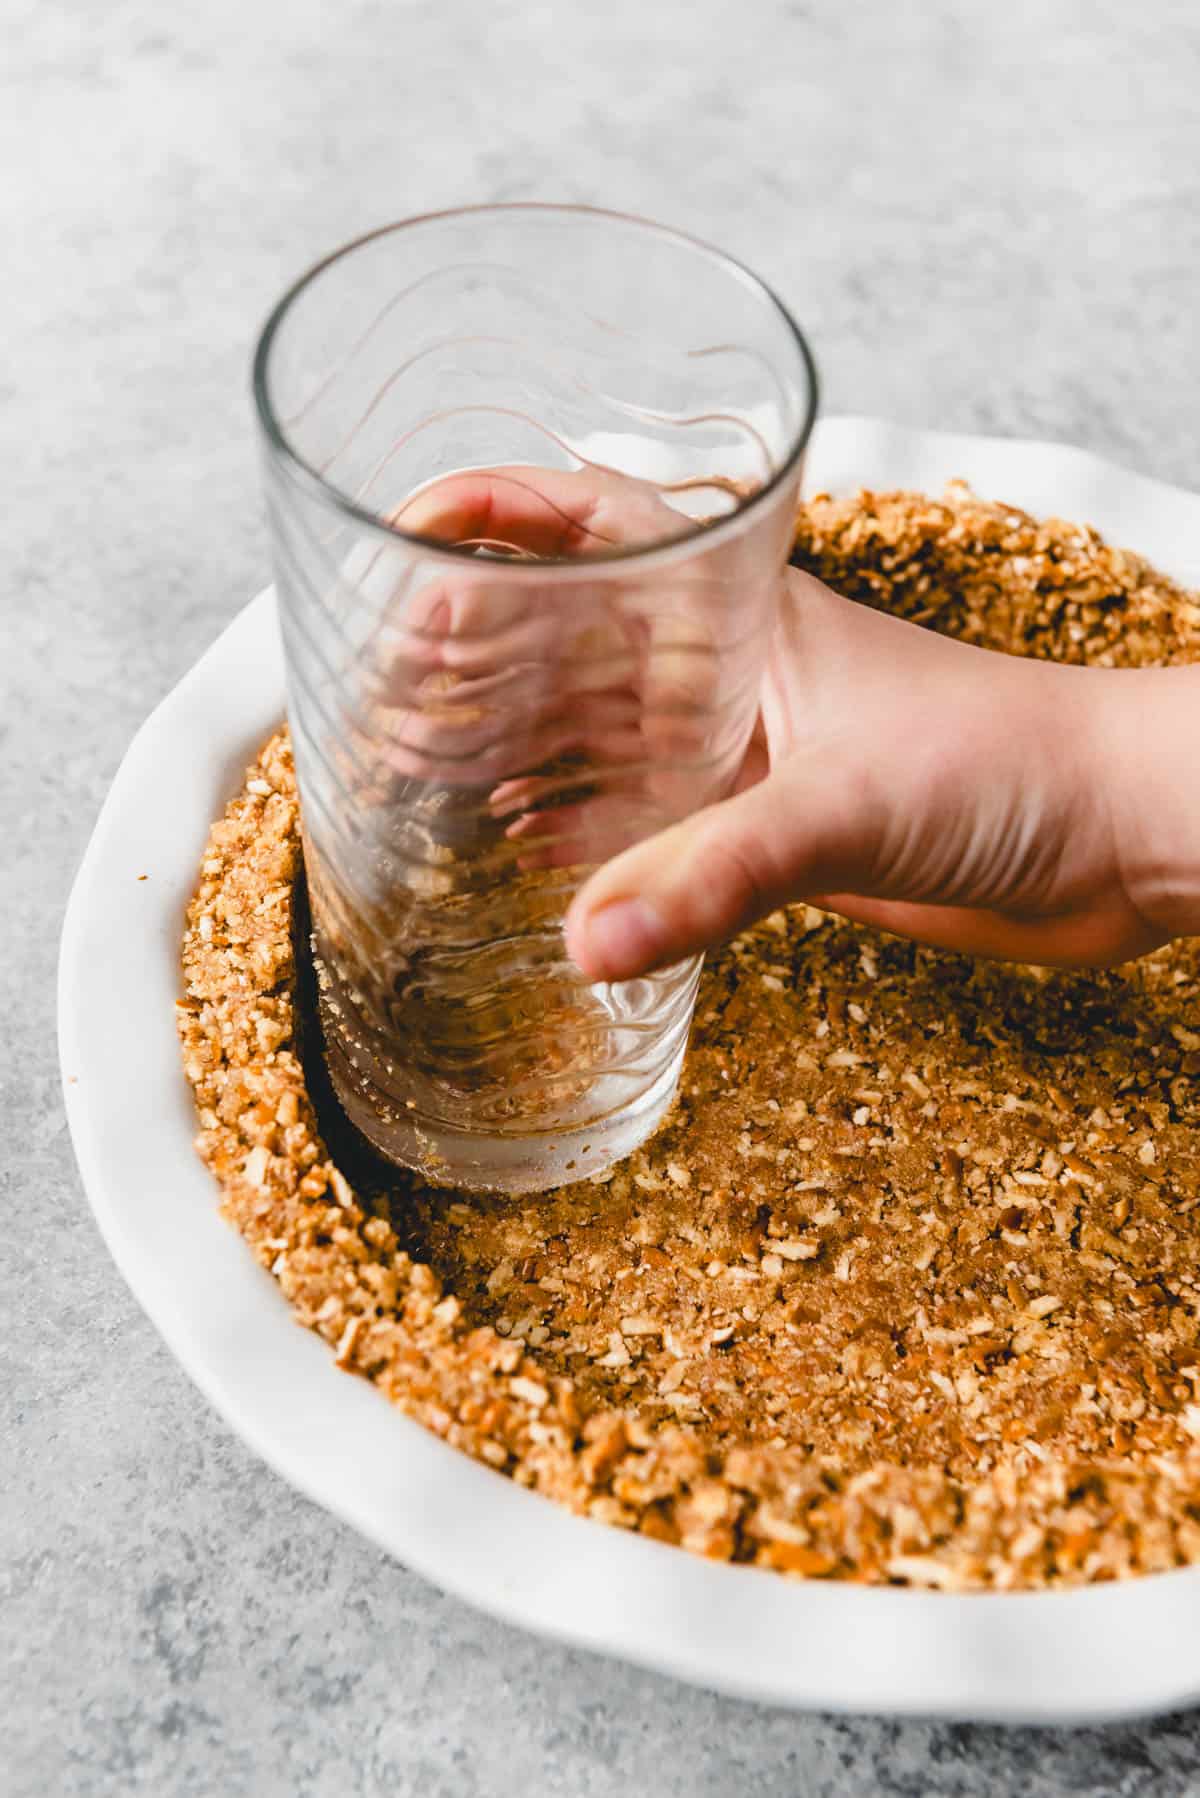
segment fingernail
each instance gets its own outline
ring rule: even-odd
[[[656,962],[663,948],[665,933],[662,921],[655,909],[643,898],[634,897],[610,902],[588,918],[581,933],[582,941],[579,945],[586,971],[598,978],[619,979],[644,971]]]

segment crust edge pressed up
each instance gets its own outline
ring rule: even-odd
[[[851,961],[864,964],[882,997],[945,977],[946,1007],[976,978],[953,958],[912,951],[800,907],[741,939],[705,973],[697,1020],[732,991],[766,1044],[778,1041],[787,981],[809,968],[826,1017],[833,998],[854,1047],[797,1043],[808,1070],[803,1149],[768,1119],[728,1145],[734,1170],[778,1166],[795,1189],[758,1205],[760,1237],[693,1271],[713,1288],[733,1272],[759,1296],[694,1350],[694,1365],[709,1370],[718,1351],[751,1355],[760,1314],[797,1355],[804,1347],[802,1280],[853,1290],[860,1227],[862,1267],[890,1280],[892,1211],[873,1199],[866,1131],[876,1160],[924,1129],[930,1166],[945,1135],[948,1191],[972,1225],[971,1303],[950,1326],[919,1302],[910,1342],[894,1346],[920,1385],[927,1441],[965,1440],[986,1410],[989,1381],[1006,1394],[1014,1357],[1055,1368],[1089,1303],[1108,1331],[1075,1334],[1092,1345],[1079,1381],[1095,1414],[1047,1439],[996,1430],[978,1478],[952,1474],[937,1455],[895,1454],[899,1437],[880,1411],[877,1459],[753,1430],[743,1440],[711,1418],[737,1402],[737,1379],[713,1379],[684,1406],[664,1376],[661,1402],[638,1403],[619,1378],[664,1332],[635,1313],[617,1330],[606,1381],[572,1372],[523,1334],[465,1280],[457,1292],[398,1236],[388,1192],[353,1187],[323,1141],[299,1050],[295,910],[301,864],[298,805],[287,730],[269,740],[209,838],[184,932],[179,1034],[200,1120],[199,1152],[221,1187],[222,1207],[300,1320],[326,1338],[342,1368],[371,1380],[391,1403],[457,1448],[570,1509],[708,1555],[790,1574],[958,1590],[1086,1583],[1200,1562],[1200,1286],[1191,1281],[1200,1236],[1200,1099],[1200,968],[1194,943],[1161,952],[1133,973],[1080,978],[1079,991],[1130,999],[1128,1066],[1103,1064],[1107,1109],[1059,1091],[1041,1107],[1013,1089],[957,1098],[958,1141],[936,1111],[939,1088],[907,1064],[917,1025],[893,1013],[886,1066],[859,999],[832,991]],[[986,504],[955,483],[941,500],[900,493],[811,500],[800,513],[795,559],[853,597],[997,649],[1114,666],[1200,659],[1200,604],[1144,564],[1085,529]],[[898,1259],[954,1285],[953,1206],[933,1192],[915,1203]],[[855,1394],[863,1418],[909,1374],[862,1333],[826,1384]],[[641,1152],[632,1179],[682,1208],[706,1203],[677,1157],[687,1132],[677,1119],[666,1127],[666,1179]],[[422,1190],[413,1201],[446,1265],[456,1195]],[[820,1178],[796,1179],[796,1155],[844,1155],[862,1175],[855,1188]],[[1017,1166],[989,1111],[1013,1113],[1038,1153]],[[984,1007],[1023,975],[1009,971],[971,994]],[[565,1189],[615,1207],[617,1183]],[[1072,1269],[1077,1289],[1052,1289],[1037,1268]],[[1021,1065],[1015,1049],[993,1045],[998,1079]],[[1129,1358],[1143,1320],[1156,1354]],[[478,1227],[502,1231],[505,1215],[493,1206]],[[977,1143],[960,1119],[979,1115]]]

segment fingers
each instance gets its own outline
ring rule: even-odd
[[[697,605],[668,586],[654,591],[653,606],[631,578],[580,573],[548,588],[519,567],[469,563],[415,593],[405,604],[376,682],[376,698],[390,713],[386,759],[398,772],[449,781],[511,779],[563,754],[585,752],[600,768],[694,760],[704,751],[715,652]],[[690,526],[648,485],[601,469],[561,470],[516,467],[474,471],[438,481],[401,507],[394,521],[414,533],[527,557],[567,557],[663,540]]]
[[[469,472],[443,479],[417,493],[393,514],[391,522],[407,532],[461,547],[480,547],[542,557],[577,554],[589,540],[597,550],[610,546],[589,528],[600,499],[595,489],[571,472],[512,468]]]
[[[374,697],[386,718],[386,759],[397,772],[453,782],[510,778],[587,744],[594,755],[613,754],[612,733],[622,733],[622,698],[634,688],[644,651],[636,618],[625,618],[620,587],[582,574],[549,589],[523,577],[519,564],[503,570],[469,562],[409,596],[394,624],[385,660],[376,675]],[[680,520],[646,484],[620,479],[600,469],[572,471],[515,467],[470,472],[438,481],[401,507],[393,521],[416,534],[530,558],[577,556],[670,535]]]
[[[418,683],[432,674],[451,675],[459,683],[488,678],[498,671],[550,659],[557,650],[561,629],[557,611],[533,605],[529,591],[519,584],[464,577],[423,587],[404,607],[388,642],[386,657],[376,676],[379,696],[385,703],[410,702]]]
[[[422,662],[411,656],[390,661],[378,705],[384,759],[399,772],[433,779],[511,782],[523,776],[532,780],[542,765],[570,752],[586,753],[599,768],[627,766],[644,758],[641,703],[634,688],[635,659],[618,630],[591,629],[589,645],[579,646],[579,632],[548,630],[512,658],[482,659],[460,639],[446,641],[444,655]]]
[[[568,951],[590,978],[612,980],[632,977],[711,947],[801,892],[852,884],[854,876],[872,865],[879,833],[879,807],[864,786],[854,793],[846,777],[809,766],[789,765],[753,787],[678,824],[617,857],[592,876],[573,902],[566,923]]]
[[[391,517],[403,531],[460,546],[473,546],[537,557],[567,558],[653,544],[678,536],[692,527],[688,519],[666,504],[650,484],[597,468],[568,470],[515,466],[467,472],[445,478],[417,493]]]

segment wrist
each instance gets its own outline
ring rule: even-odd
[[[1200,666],[1167,669],[1106,671],[1098,676],[1093,726],[1095,731],[1097,776],[1109,794],[1114,850],[1128,901],[1156,932],[1165,938],[1200,934]]]

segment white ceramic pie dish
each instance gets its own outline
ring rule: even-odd
[[[247,607],[141,727],[120,767],[78,874],[66,912],[60,961],[59,1032],[67,1112],[84,1186],[109,1249],[135,1295],[185,1369],[228,1422],[286,1480],[439,1586],[512,1623],[735,1695],[795,1707],[1017,1721],[1105,1720],[1172,1708],[1200,1698],[1200,1568],[1067,1593],[953,1595],[790,1581],[755,1569],[722,1565],[569,1514],[454,1451],[388,1406],[369,1384],[339,1371],[319,1338],[296,1327],[276,1287],[218,1213],[215,1186],[193,1153],[194,1115],[173,1032],[181,927],[208,825],[237,787],[246,761],[283,715],[283,683],[272,592],[263,592]],[[1096,524],[1111,540],[1141,552],[1175,577],[1200,587],[1200,497],[1135,475],[1076,450],[1047,444],[917,432],[846,417],[819,426],[808,465],[807,490],[903,486],[935,490],[960,475],[985,496]]]

